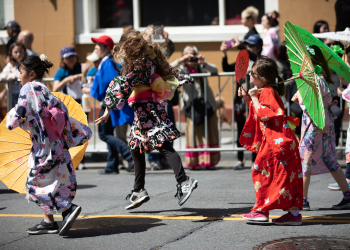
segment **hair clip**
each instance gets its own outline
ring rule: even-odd
[[[309,52],[311,54],[315,56],[315,52],[314,49],[313,49],[308,46],[306,46],[306,48]]]
[[[38,57],[42,60],[40,61],[47,61],[47,56],[45,54],[42,54]]]

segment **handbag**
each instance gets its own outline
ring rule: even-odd
[[[204,101],[204,97],[198,97],[193,99],[193,101],[189,102],[186,103],[184,109],[184,114],[191,119],[192,119],[191,113],[191,109],[192,103],[194,108],[194,112],[193,123],[197,126],[203,124],[205,121],[205,110],[207,110],[207,115],[208,119],[212,117],[214,114],[214,110],[213,108],[208,101],[206,102]]]

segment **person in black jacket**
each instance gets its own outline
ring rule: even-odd
[[[350,27],[350,14],[349,16],[350,10],[350,0],[337,0],[337,2],[335,4],[336,22],[336,31],[343,31],[346,29],[344,28]]]
[[[262,40],[258,34],[253,34],[248,37],[248,39],[244,40],[242,45],[248,50],[249,56],[249,66],[248,70],[250,70],[253,64],[261,54],[263,44]],[[236,92],[235,96],[236,96],[234,104],[235,114],[235,120],[237,124],[237,146],[242,147],[239,141],[239,138],[246,120],[245,114],[245,104],[242,98],[238,97],[238,88],[236,88]],[[228,64],[227,53],[227,46],[225,42],[223,42],[220,48],[222,52],[222,67],[224,72],[234,72],[236,63]],[[243,161],[244,155],[244,151],[238,151],[238,157],[237,155],[238,160],[236,164],[234,165],[233,169],[236,170],[243,169],[244,167]],[[256,155],[255,153],[252,153],[252,162],[254,162]],[[236,46],[240,46],[240,43],[237,39],[238,44]]]
[[[258,34],[257,29],[256,31],[255,24],[257,23],[259,14],[259,10],[251,5],[241,12],[241,21],[243,25],[249,28],[249,31],[245,34],[244,39],[244,40],[248,39],[250,35],[257,34]],[[237,47],[241,50],[245,48],[244,44],[242,44]]]

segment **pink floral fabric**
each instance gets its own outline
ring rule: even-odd
[[[7,114],[7,128],[11,130],[19,126],[23,129],[29,131],[32,142],[28,164],[30,171],[26,182],[27,199],[36,203],[46,214],[50,215],[56,212],[60,213],[69,208],[71,203],[75,196],[77,182],[71,157],[68,150],[71,147],[81,145],[91,138],[92,132],[87,126],[70,117],[67,109],[63,103],[57,98],[53,96],[46,86],[38,82],[31,82],[24,85],[21,89],[18,104]],[[64,112],[66,122],[65,127],[63,132],[57,140],[50,141],[43,120],[50,116],[50,109],[56,108]]]
[[[332,95],[325,82],[323,79],[318,77],[318,83],[322,93],[325,110],[325,128],[322,130],[315,125],[308,114],[303,102],[301,100],[300,105],[303,110],[301,134],[302,140],[301,140],[299,149],[302,160],[303,175],[306,176],[321,174],[337,171],[341,167],[337,161],[337,156],[335,139],[334,116],[330,109],[332,102]]]

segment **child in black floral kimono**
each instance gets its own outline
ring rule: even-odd
[[[177,75],[177,71],[169,66],[166,57],[159,44],[154,44],[146,41],[141,34],[135,37],[130,37],[117,49],[116,58],[124,60],[123,76],[115,77],[111,82],[106,94],[103,104],[107,107],[103,116],[96,120],[96,124],[107,120],[111,109],[122,109],[126,102],[134,109],[135,116],[131,130],[131,139],[129,145],[135,165],[135,179],[134,188],[131,193],[126,198],[129,204],[126,207],[127,210],[137,208],[150,199],[146,190],[144,189],[146,164],[144,152],[149,153],[156,149],[166,157],[174,171],[177,182],[177,192],[175,197],[178,197],[180,206],[184,204],[198,184],[198,181],[187,176],[184,170],[180,157],[170,143],[181,136],[180,132],[176,129],[175,125],[170,121],[164,108],[165,100],[170,100],[173,96],[176,88],[184,84],[193,83],[193,79],[186,75]]]

